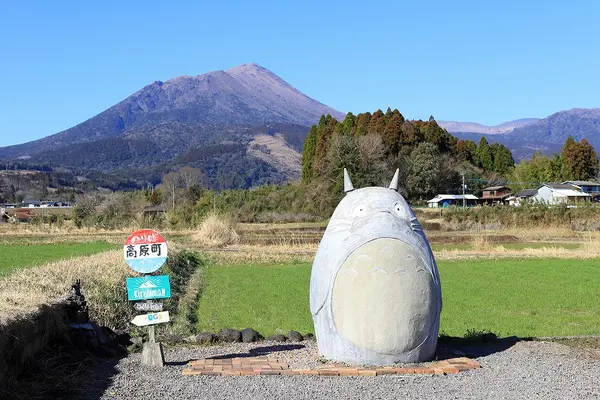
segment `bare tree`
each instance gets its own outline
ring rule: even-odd
[[[185,189],[189,189],[191,187],[195,185],[201,185],[205,179],[205,175],[200,169],[188,166],[181,168],[177,173],[180,175],[182,184]]]
[[[162,185],[165,190],[165,194],[169,197],[172,204],[172,209],[175,209],[176,199],[176,191],[183,186],[182,180],[180,174],[176,172],[169,172],[162,177]]]

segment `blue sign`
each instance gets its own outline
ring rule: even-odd
[[[133,278],[126,278],[128,296],[128,300],[132,301],[143,300],[167,298],[171,297],[169,275],[161,275],[159,276],[149,276]]]

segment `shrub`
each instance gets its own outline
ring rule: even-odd
[[[193,235],[193,239],[201,245],[211,247],[219,247],[238,242],[239,237],[235,230],[235,224],[231,218],[214,214],[209,214],[202,223],[198,231]]]

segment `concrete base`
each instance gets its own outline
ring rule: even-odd
[[[143,344],[142,357],[142,364],[151,366],[164,367],[164,356],[163,352],[162,343],[153,343],[147,342]]]

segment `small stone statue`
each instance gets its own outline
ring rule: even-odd
[[[436,349],[442,303],[439,274],[430,246],[410,206],[398,192],[398,170],[388,188],[370,187],[355,190],[346,169],[344,171],[344,190],[347,194],[334,211],[320,244],[312,268],[310,287],[310,307],[314,322],[318,345],[321,355],[330,360],[356,364],[387,365],[399,362],[412,362],[432,360]]]
[[[81,292],[81,281],[78,279],[75,284],[71,288],[71,295],[66,299],[67,303],[68,317],[71,323],[79,324],[83,324],[89,322],[89,317],[87,303],[84,297]]]

